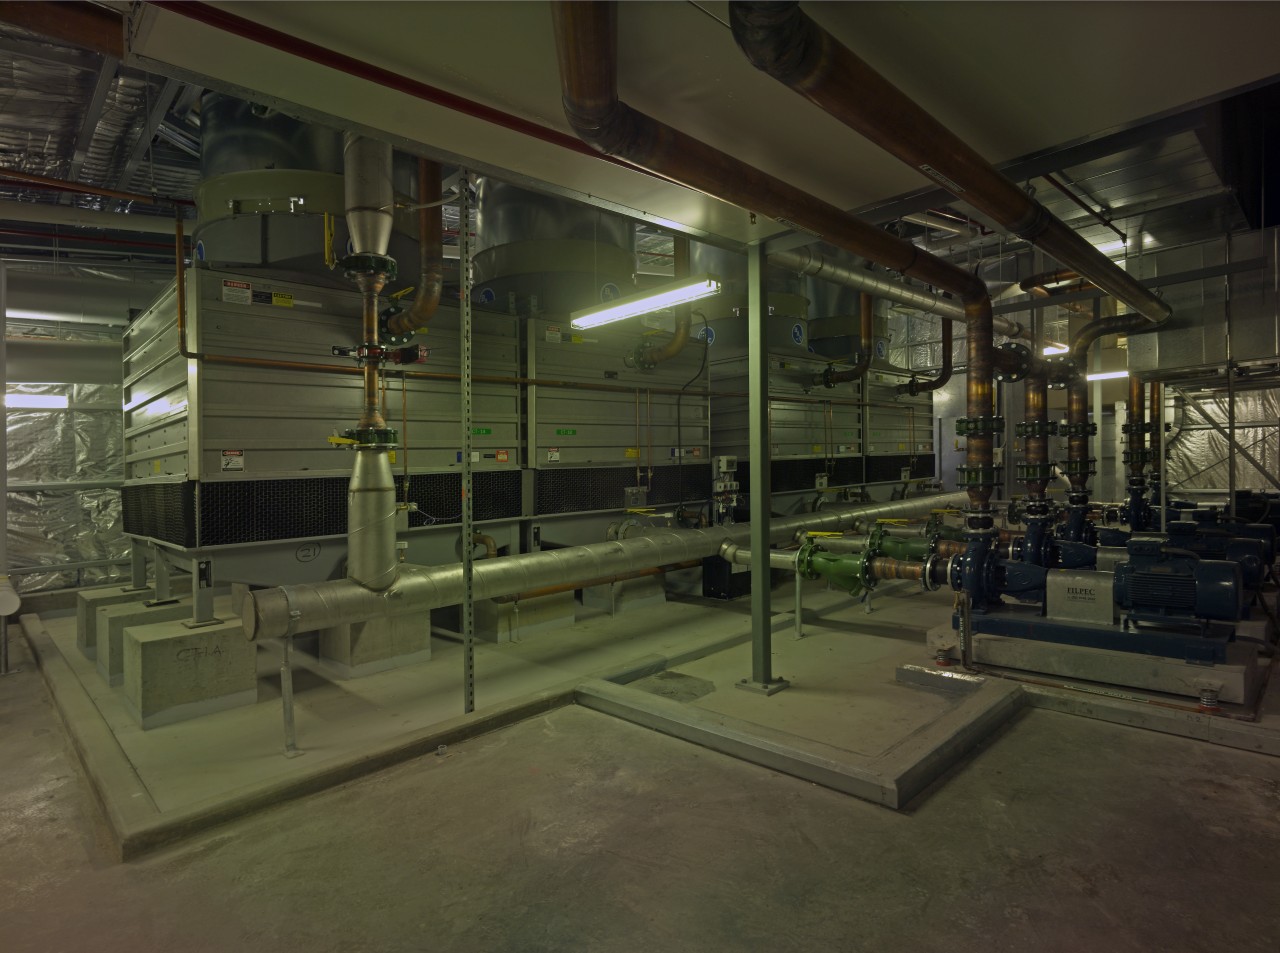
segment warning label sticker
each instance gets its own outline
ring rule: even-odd
[[[229,303],[252,304],[252,285],[247,282],[223,279],[222,284],[222,300]]]
[[[221,450],[221,470],[225,472],[230,471],[244,471],[244,451],[240,449],[233,450]]]
[[[294,303],[294,296],[290,294],[278,292],[273,292],[271,303],[276,306],[285,307],[293,307]]]

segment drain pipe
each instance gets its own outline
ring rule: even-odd
[[[938,375],[932,378],[920,379],[913,378],[907,383],[896,387],[896,393],[914,396],[940,389],[951,380],[953,369],[953,327],[950,321],[945,320],[941,321],[941,334],[942,363]]]
[[[960,468],[960,480],[970,499],[965,523],[973,547],[965,563],[964,588],[980,612],[988,603],[983,566],[994,530],[994,516],[989,504],[997,478],[992,456],[994,433],[1003,431],[1003,419],[994,415],[991,375],[993,370],[992,307],[985,283],[976,276],[740,160],[630,107],[619,99],[617,88],[617,4],[556,0],[551,5],[566,118],[579,136],[599,151],[627,161],[687,187],[768,216],[792,228],[806,229],[851,253],[957,296],[965,312],[968,355],[967,416],[957,423],[957,433],[968,438],[966,464]]]
[[[1172,309],[978,155],[976,151],[911,100],[804,13],[796,2],[739,2],[728,4],[733,38],[753,65],[775,78],[956,195],[1020,238],[1027,240],[1110,295],[1127,303],[1154,327],[1166,321]]]
[[[443,222],[441,176],[441,166],[437,163],[420,157],[418,164],[418,218],[419,274],[417,291],[412,305],[407,310],[387,309],[380,317],[381,327],[386,343],[394,345],[406,344],[414,334],[426,327],[436,312],[441,299],[443,284]]]
[[[362,293],[362,343],[356,350],[356,359],[362,373],[363,391],[362,412],[357,426],[344,434],[354,447],[356,456],[348,496],[348,543],[347,576],[352,581],[373,591],[391,587],[397,575],[395,486],[388,454],[397,440],[396,430],[388,428],[379,408],[382,363],[386,352],[379,338],[378,296],[387,281],[396,278],[396,262],[387,255],[393,222],[392,149],[390,144],[348,132],[344,138],[344,169],[346,220],[354,251],[340,264]]]
[[[461,602],[465,592],[462,567],[458,564],[425,567],[402,564],[399,576],[386,591],[374,591],[350,578],[254,591],[247,596],[241,615],[246,636],[252,640],[278,637],[336,625],[423,612]],[[488,599],[576,581],[608,578],[635,571],[718,555],[725,541],[747,546],[751,524],[692,530],[668,530],[648,536],[479,560],[473,568],[473,598]],[[799,529],[836,532],[860,519],[907,518],[960,504],[963,498],[959,492],[892,502],[827,508],[820,512],[770,521],[770,543],[787,543]]]
[[[839,384],[858,380],[864,375],[869,367],[873,352],[874,340],[874,300],[868,292],[862,292],[859,297],[859,348],[853,366],[837,372],[833,365],[828,365],[821,374],[815,375],[810,379],[813,386],[821,385],[829,389],[835,387]]]

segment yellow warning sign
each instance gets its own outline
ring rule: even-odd
[[[272,304],[276,306],[287,307],[293,307],[295,297],[291,294],[278,292],[272,292]]]
[[[629,447],[624,450],[625,457],[629,459],[638,459],[640,455],[639,448]]]

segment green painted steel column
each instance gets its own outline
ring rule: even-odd
[[[752,650],[752,670],[750,678],[738,681],[738,687],[770,695],[787,687],[788,682],[774,676],[772,669],[770,531],[771,496],[770,468],[771,452],[769,428],[769,364],[766,330],[768,312],[765,279],[765,251],[761,244],[748,246],[748,337],[749,443]]]

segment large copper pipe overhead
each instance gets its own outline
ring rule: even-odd
[[[831,364],[820,374],[813,377],[812,384],[833,388],[839,384],[860,379],[869,368],[874,348],[874,300],[871,294],[862,291],[859,296],[859,345],[855,362],[851,367],[836,372]]]
[[[730,17],[734,38],[752,63],[996,221],[999,225],[1036,246],[1107,293],[1128,304],[1154,326],[1168,319],[1171,309],[991,165],[973,149],[813,21],[792,2],[730,2]]]
[[[566,117],[578,135],[593,147],[693,189],[772,218],[792,228],[803,228],[847,251],[956,295],[965,309],[968,342],[967,459],[961,475],[975,515],[970,518],[971,528],[984,533],[994,524],[987,507],[994,487],[992,436],[996,427],[992,399],[992,309],[984,281],[846,212],[630,107],[618,98],[616,78],[617,42],[616,3],[556,1],[551,4]]]
[[[1130,477],[1141,477],[1144,470],[1146,441],[1145,437],[1146,429],[1145,387],[1140,377],[1135,373],[1131,373],[1129,379],[1128,429],[1126,430],[1130,452],[1128,461]]]

